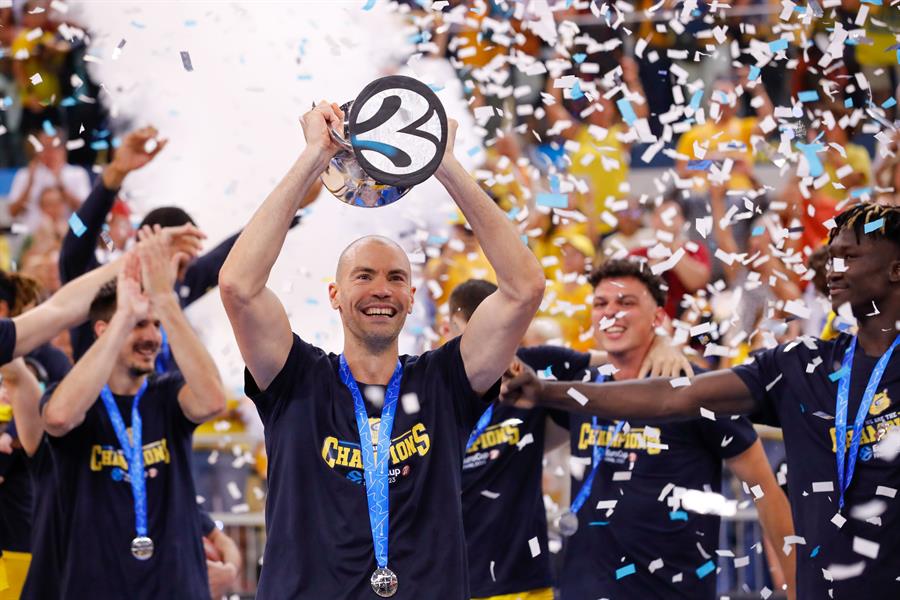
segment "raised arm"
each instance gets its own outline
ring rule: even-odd
[[[792,600],[796,597],[795,579],[796,575],[796,552],[792,551],[786,555],[784,548],[793,549],[786,543],[786,537],[795,535],[790,506],[787,498],[777,482],[763,448],[761,441],[757,439],[752,446],[742,453],[726,461],[729,468],[736,477],[747,484],[751,489],[757,485],[762,492],[762,496],[755,499],[759,517],[764,533],[774,547],[788,587],[788,597]]]
[[[539,306],[543,295],[545,284],[542,268],[530,250],[521,240],[514,226],[502,211],[498,208],[453,155],[453,140],[456,128],[455,122],[451,122],[447,151],[436,175],[465,216],[497,276],[498,290],[481,303],[472,316],[461,339],[461,352],[467,375],[473,390],[479,393],[485,393],[507,369],[524,334]]]
[[[172,352],[186,383],[179,392],[178,400],[184,414],[193,422],[200,423],[223,411],[226,405],[225,391],[215,363],[185,317],[173,289],[176,277],[178,261],[183,257],[179,255],[169,258],[163,234],[158,226],[155,233],[147,226],[139,234],[141,243],[137,250],[142,270],[143,287],[150,300],[150,304],[166,333]]]
[[[506,403],[527,406],[538,404],[545,407],[600,416],[606,418],[662,422],[694,419],[701,416],[700,408],[704,408],[720,415],[749,414],[757,408],[756,402],[744,382],[731,369],[705,373],[690,379],[691,385],[673,387],[670,378],[656,378],[596,384],[592,383],[543,381],[527,365],[517,362],[501,387],[501,400]]]
[[[71,227],[65,236],[60,253],[60,271],[61,281],[67,282],[87,272],[94,263],[94,254],[100,234],[120,188],[124,180],[129,173],[146,165],[166,146],[166,140],[148,147],[148,142],[156,139],[158,132],[154,127],[146,127],[127,134],[123,139],[114,159],[103,171],[100,178],[76,213],[85,228],[78,236]]]
[[[286,362],[292,343],[290,324],[284,308],[278,298],[266,285],[271,270],[279,254],[295,214],[307,200],[307,193],[317,180],[339,148],[331,139],[328,129],[330,124],[340,130],[344,117],[337,105],[323,103],[303,116],[302,123],[307,146],[275,189],[270,193],[236,241],[219,274],[220,293],[244,361],[260,389],[266,389]]]
[[[62,437],[82,423],[87,412],[96,401],[102,388],[109,380],[119,353],[137,323],[148,316],[149,303],[141,291],[139,259],[133,252],[124,257],[125,266],[118,277],[116,296],[116,311],[107,326],[90,348],[54,390],[49,400],[43,407],[42,416],[45,430],[54,437]]]
[[[19,358],[5,365],[0,369],[3,379],[3,385],[8,387],[8,396],[15,416],[17,436],[25,452],[30,456],[35,453],[40,443],[43,432],[43,426],[38,409],[41,396],[41,389],[37,380],[25,364],[23,359]]]

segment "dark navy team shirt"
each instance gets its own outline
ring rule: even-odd
[[[12,487],[6,487],[9,483],[0,484],[0,556],[2,556],[2,549],[14,541],[16,534],[12,529],[16,527],[11,518],[6,514],[8,509],[18,513],[18,499],[13,496],[20,491],[14,481]],[[16,343],[16,330],[14,322],[10,319],[0,319],[0,365],[8,363],[12,360]],[[0,454],[0,475],[6,478],[17,473],[20,464],[21,456],[16,456],[16,452],[22,452],[18,450],[9,456]],[[6,548],[13,551],[13,548]]]
[[[755,354],[753,363],[733,369],[752,392],[761,410],[751,417],[754,421],[782,427],[788,466],[787,480],[796,534],[805,538],[805,544],[796,546],[797,558],[798,598],[828,598],[832,588],[834,600],[896,600],[900,595],[900,498],[894,497],[900,487],[900,460],[897,456],[895,436],[900,434],[900,352],[895,351],[887,367],[865,421],[853,480],[845,496],[845,508],[841,515],[848,520],[840,528],[831,522],[838,510],[838,493],[834,418],[838,384],[828,376],[840,370],[843,356],[853,338],[843,333],[833,341],[811,340],[794,342]],[[852,367],[848,410],[847,451],[855,417],[871,373],[879,357],[867,356],[861,346],[857,344]],[[855,577],[839,578],[846,570],[841,565],[861,574]],[[859,518],[852,517],[854,509],[871,509]],[[829,582],[822,570],[827,570],[835,580]]]
[[[267,540],[257,599],[342,600],[378,599],[368,582],[376,566],[352,395],[339,378],[339,358],[295,337],[291,351],[282,369],[265,391],[261,391],[246,371],[246,394],[255,402],[265,427],[269,489],[266,506]],[[486,404],[470,387],[459,349],[459,338],[438,349],[419,356],[400,356],[404,366],[400,395],[416,394],[398,403],[393,430],[389,471],[389,566],[400,580],[395,600],[469,600],[468,572],[461,509],[461,468],[466,440]],[[366,398],[370,426],[378,423],[382,411]],[[366,382],[358,382],[365,397]],[[496,397],[496,388],[484,396]]]
[[[18,552],[29,552],[32,527],[32,511],[33,491],[32,476],[29,472],[29,458],[23,449],[18,446],[10,456],[0,454],[0,474],[3,478],[0,488],[0,548]],[[64,353],[49,344],[44,344],[24,357],[32,367],[36,367],[41,373],[40,382],[53,384],[62,379],[71,367],[71,363]]]
[[[747,418],[720,418],[716,420],[703,419],[659,425],[634,421],[613,440],[595,477],[590,495],[578,513],[579,529],[567,541],[559,586],[563,600],[606,598],[610,600],[657,599],[711,600],[716,597],[715,554],[719,539],[720,517],[684,511],[679,505],[671,506],[669,501],[686,490],[721,492],[722,460],[738,456],[756,442],[757,436]],[[606,446],[615,421],[598,419],[598,429],[594,431],[590,415],[554,413],[554,418],[570,430],[572,462],[584,465],[584,478],[590,471],[593,445]],[[581,488],[583,478],[576,478],[573,472],[571,494],[573,500]],[[662,558],[662,567],[652,563]],[[711,558],[704,557],[700,548]]]
[[[128,466],[102,401],[98,399],[87,413],[84,422],[63,437],[49,436],[36,457],[37,469],[44,469],[44,483],[38,494],[44,501],[35,505],[35,523],[40,529],[33,538],[32,562],[23,592],[22,599],[71,598],[83,597],[87,590],[93,599],[208,598],[206,563],[200,535],[201,524],[191,472],[191,437],[196,425],[184,416],[176,397],[185,382],[179,373],[158,377],[152,376],[141,403],[149,535],[155,543],[154,557],[142,562],[131,556],[130,545],[136,534],[133,497],[128,478]],[[132,396],[116,396],[117,404],[130,434]],[[44,395],[45,402],[53,392],[53,387]]]
[[[522,592],[551,586],[553,582],[547,540],[547,525],[542,490],[542,468],[547,412],[539,408],[528,410],[495,404],[491,423],[467,451],[463,464],[463,514],[468,551],[471,597],[484,597]],[[589,365],[590,355],[559,347],[539,346],[521,349],[516,354],[535,370],[562,380],[579,379]],[[537,543],[535,556],[532,549],[532,539]]]

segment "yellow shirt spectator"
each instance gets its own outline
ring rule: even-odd
[[[734,117],[716,124],[710,121],[693,127],[682,135],[676,147],[676,152],[688,156],[690,160],[700,160],[723,156],[745,160],[752,165],[753,159],[753,151],[751,143],[751,136],[759,121],[754,117]],[[746,190],[754,188],[750,180],[742,173],[734,172],[728,181],[728,190]],[[702,181],[694,188],[700,191],[705,190],[707,186],[705,171],[689,171],[696,181]],[[695,144],[706,149],[700,157],[695,150]]]
[[[33,39],[29,39],[31,31],[23,30],[15,39],[11,48],[13,59],[21,61],[26,77],[31,80],[27,86],[22,86],[20,91],[22,103],[27,106],[37,101],[44,105],[55,104],[60,100],[61,87],[57,74],[62,67],[64,55],[56,50],[56,38],[52,32],[44,32]],[[36,83],[35,74],[40,76]]]

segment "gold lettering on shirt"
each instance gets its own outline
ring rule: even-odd
[[[128,464],[124,454],[121,449],[96,444],[91,447],[90,458],[90,469],[95,472],[107,468],[117,467],[125,471],[128,471]],[[162,463],[169,464],[171,460],[166,438],[142,446],[144,467]]]
[[[415,456],[425,456],[430,451],[431,443],[430,437],[424,424],[416,423],[410,430],[392,440],[390,448],[391,464],[396,465],[404,462]],[[341,467],[363,469],[361,453],[358,444],[352,442],[342,441],[333,436],[327,436],[323,442],[321,453],[323,459],[330,468]]]
[[[605,448],[608,444],[610,449],[618,449],[644,451],[649,455],[659,455],[664,447],[661,443],[661,434],[659,428],[632,428],[627,433],[621,432],[610,442],[614,429],[610,427],[594,428],[589,421],[580,425],[578,441],[578,450],[585,450],[593,446],[601,446]]]
[[[500,423],[495,425],[488,427],[467,450],[468,454],[489,449],[497,446],[506,445],[512,446],[518,444],[521,439],[521,432],[518,424],[510,423]]]

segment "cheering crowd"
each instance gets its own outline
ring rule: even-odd
[[[315,210],[321,175],[338,149],[327,131],[344,123],[339,106],[323,102],[301,118],[306,147],[246,225],[208,251],[199,225],[180,206],[162,206],[139,216],[120,191],[131,173],[149,166],[168,143],[153,126],[111,135],[78,52],[86,41],[49,1],[34,0],[0,8],[0,93],[17,99],[3,102],[3,164],[19,166],[8,189],[0,263],[0,598],[219,598],[242,587],[243,551],[205,511],[230,509],[258,480],[265,489],[266,538],[257,598],[554,599],[715,598],[722,562],[745,568],[752,552],[763,556],[769,572],[753,597],[889,599],[900,595],[900,505],[900,367],[895,353],[900,325],[900,161],[897,155],[898,6],[847,1],[798,7],[736,1],[727,10],[704,3],[635,2],[632,11],[600,2],[549,2],[545,14],[514,2],[397,3],[415,50],[450,62],[459,76],[485,150],[474,172],[461,166],[452,122],[448,148],[435,176],[459,211],[443,231],[429,232],[421,267],[393,239],[365,235],[343,250],[327,293],[345,334],[340,355],[318,349],[304,331],[291,332],[288,309],[266,282],[288,235],[305,235],[300,209]],[[228,397],[213,359],[182,311],[208,293],[219,293],[246,366],[244,400]],[[243,468],[237,495],[220,482],[215,447],[198,452],[195,433],[247,426],[261,419],[265,444],[236,451]],[[762,533],[738,551],[721,547],[720,526],[729,504],[754,508]],[[399,355],[398,336],[419,299],[426,301],[432,324],[419,356]],[[757,424],[781,429],[779,440],[765,447]],[[724,471],[740,484],[737,491],[722,489]],[[97,123],[82,135],[86,104]]]

